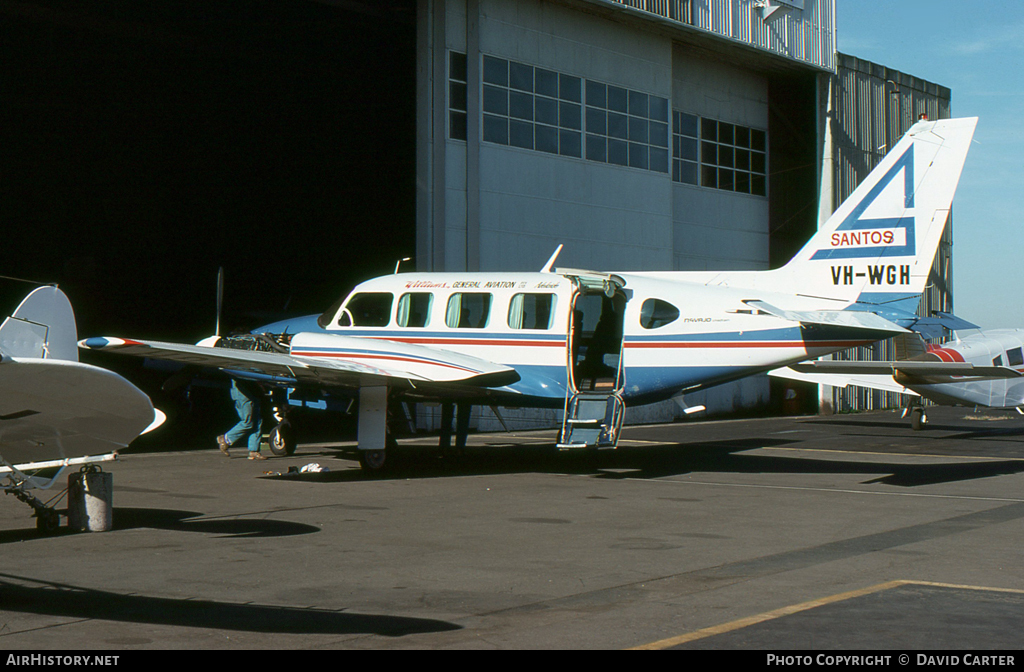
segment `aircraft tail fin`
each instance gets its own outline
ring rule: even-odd
[[[867,303],[864,309],[875,311],[877,306],[913,314],[917,307],[917,299],[926,286],[976,124],[976,117],[917,122],[898,142],[789,263],[773,273],[775,282],[801,294]]]
[[[24,358],[78,361],[77,330],[74,313],[67,296],[56,286],[43,286],[32,291],[24,298],[13,314],[0,325],[0,352],[7,356]]]

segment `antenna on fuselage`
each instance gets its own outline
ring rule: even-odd
[[[221,335],[221,321],[223,297],[224,275],[224,268],[219,266],[217,277],[216,310],[216,328],[215,335],[219,338]]]
[[[394,274],[397,274],[401,263],[412,259],[411,257],[407,257],[401,259],[397,261],[394,272]]]
[[[543,273],[550,273],[555,261],[559,254],[562,249],[563,245],[560,243],[547,262],[543,267],[540,272]]]

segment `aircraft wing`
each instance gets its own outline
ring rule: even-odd
[[[433,384],[455,384],[474,387],[501,387],[515,382],[520,378],[513,368],[477,358],[423,346],[380,339],[361,338],[334,334],[298,333],[292,339],[289,352],[269,352],[141,340],[101,337],[84,339],[78,344],[83,349],[105,351],[219,369],[231,374],[253,374],[301,384],[355,389],[363,386],[405,384],[416,388]]]
[[[929,383],[946,382],[957,382],[965,378],[989,378],[994,379],[1022,377],[1024,374],[1009,367],[991,366],[976,366],[966,362],[952,362],[907,360],[890,362],[821,360],[796,364],[789,367],[798,372],[812,374],[881,375],[895,376],[899,374],[916,378],[927,377]],[[948,378],[948,380],[934,380],[937,378]]]
[[[0,462],[23,468],[30,464],[110,453],[126,446],[141,434],[159,425],[165,416],[154,409],[147,395],[119,375],[101,368],[73,361],[11,357],[4,354],[0,360]]]

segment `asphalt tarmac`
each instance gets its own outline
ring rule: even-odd
[[[620,449],[594,454],[556,454],[553,431],[472,435],[465,454],[440,457],[430,447],[437,438],[404,440],[405,466],[386,477],[368,478],[358,469],[352,442],[302,444],[294,456],[250,462],[239,449],[227,460],[213,447],[179,451],[172,445],[127,452],[104,469],[114,475],[114,530],[41,536],[27,507],[9,496],[0,499],[0,650],[273,649],[581,649],[675,648],[886,652],[919,650],[985,653],[1021,648],[1024,625],[1024,418],[1014,413],[937,408],[926,430],[915,432],[892,411],[834,416],[700,422],[625,428]],[[289,476],[288,469],[313,463],[328,471]]]

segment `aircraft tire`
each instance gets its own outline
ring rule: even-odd
[[[395,454],[397,451],[397,441],[388,433],[385,443],[385,449],[375,450],[359,450],[359,459],[362,470],[366,473],[372,475],[385,473],[393,468],[395,463]]]
[[[361,450],[359,454],[359,459],[362,470],[368,473],[375,474],[384,472],[389,465],[388,454],[388,450]]]
[[[268,442],[271,452],[277,456],[289,456],[295,453],[296,446],[296,442],[293,430],[289,422],[282,422],[274,427],[269,434],[268,438]]]
[[[923,409],[916,408],[911,411],[911,426],[912,430],[917,431],[922,430],[927,419]]]

